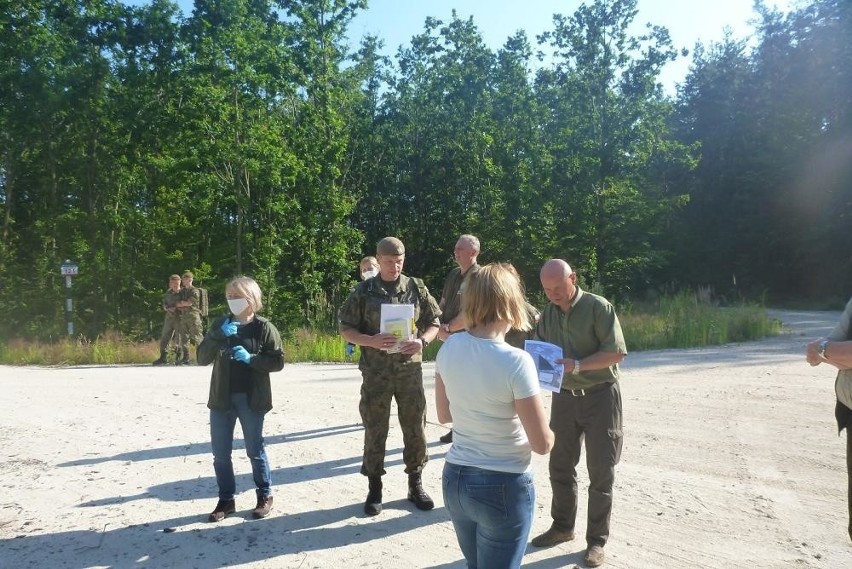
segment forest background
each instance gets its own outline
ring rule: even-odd
[[[426,20],[422,31],[392,57],[382,56],[382,38],[367,35],[353,54],[346,29],[366,0],[196,0],[191,14],[182,14],[172,0],[131,7],[115,0],[0,0],[0,338],[51,339],[65,334],[65,283],[59,268],[67,258],[80,267],[73,284],[76,329],[90,339],[110,330],[142,340],[156,335],[163,320],[159,304],[169,274],[191,269],[210,295],[213,310],[223,309],[223,284],[234,274],[252,274],[264,289],[267,315],[283,329],[333,329],[337,309],[355,281],[357,262],[384,235],[398,235],[407,245],[406,273],[423,277],[437,296],[449,268],[458,234],[476,233],[485,245],[480,262],[513,261],[532,294],[539,297],[538,269],[545,259],[562,256],[578,269],[584,285],[624,304],[697,287],[710,287],[723,302],[759,297],[775,303],[839,305],[852,287],[852,1],[814,0],[784,14],[757,2],[754,42],[731,37],[692,49],[690,72],[672,97],[659,84],[660,68],[679,55],[665,28],[650,25],[641,36],[628,33],[637,13],[635,0],[597,0],[553,19],[552,29],[533,39],[520,31],[496,51],[487,48],[473,19]]]

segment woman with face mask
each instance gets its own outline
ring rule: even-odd
[[[280,371],[285,364],[280,333],[270,321],[256,314],[262,308],[261,289],[251,277],[239,276],[228,282],[225,292],[231,314],[217,319],[212,323],[197,352],[199,366],[213,363],[208,403],[214,467],[219,492],[218,503],[208,519],[216,523],[236,511],[234,498],[236,491],[235,478],[231,457],[235,424],[239,420],[245,441],[245,451],[251,463],[257,498],[257,503],[253,513],[254,518],[265,518],[272,508],[271,473],[262,431],[265,414],[272,408],[271,372]]]

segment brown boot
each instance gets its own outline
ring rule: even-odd
[[[369,491],[364,506],[365,513],[369,516],[375,516],[382,512],[382,488],[383,488],[381,476],[369,476]]]
[[[235,500],[219,500],[213,512],[209,514],[208,521],[213,522],[218,522],[223,520],[226,516],[235,512]]]
[[[432,510],[434,507],[434,503],[430,496],[425,492],[422,486],[421,474],[419,472],[409,474],[409,485],[408,500],[414,503],[417,508],[421,510]]]
[[[272,508],[273,504],[273,496],[262,497],[258,496],[257,506],[254,509],[252,514],[254,518],[259,519],[264,518],[268,516]]]
[[[605,553],[603,547],[599,545],[590,545],[586,551],[584,557],[584,562],[587,567],[595,568],[603,565],[605,558]]]
[[[573,531],[569,530],[563,530],[555,526],[551,526],[546,532],[532,539],[531,544],[536,547],[551,547],[574,539],[575,535]]]

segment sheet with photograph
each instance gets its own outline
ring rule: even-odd
[[[532,357],[536,367],[541,388],[554,392],[560,392],[562,383],[564,370],[564,365],[555,361],[563,358],[563,352],[561,347],[547,342],[532,340],[526,340],[524,348]]]
[[[380,332],[393,334],[397,339],[397,343],[385,350],[390,353],[397,353],[400,349],[400,342],[410,340],[414,338],[414,314],[415,312],[413,304],[382,304],[380,318]]]

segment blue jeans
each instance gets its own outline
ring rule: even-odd
[[[231,393],[231,408],[227,411],[210,410],[210,427],[212,448],[214,457],[214,468],[219,491],[219,500],[233,500],[236,489],[235,477],[231,458],[236,420],[239,419],[245,443],[246,453],[251,463],[254,480],[259,498],[265,498],[271,495],[271,472],[262,434],[265,413],[250,410],[246,393]]]
[[[535,491],[532,474],[528,472],[520,474],[488,470],[445,462],[442,479],[443,498],[453,524],[461,550],[470,568],[482,567],[486,569],[519,568],[525,551],[532,522],[532,515],[535,503]]]

